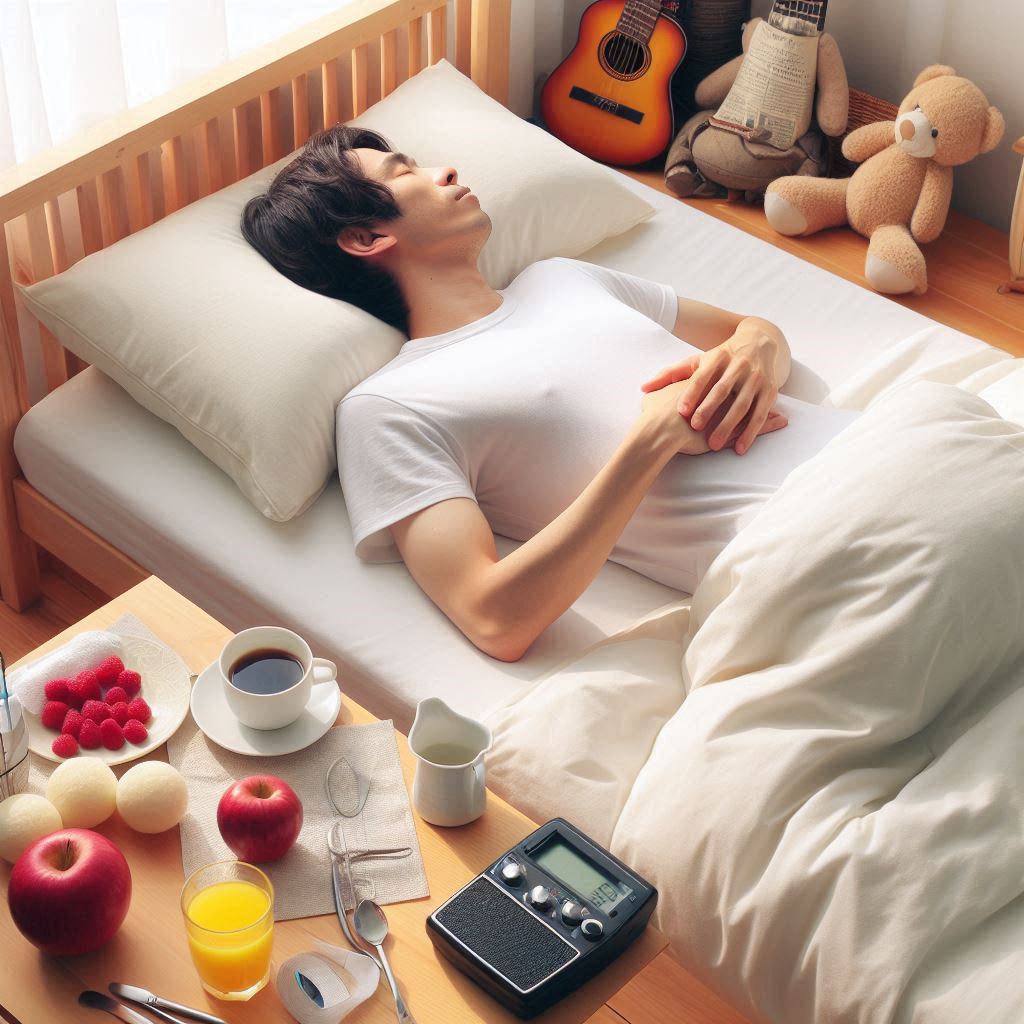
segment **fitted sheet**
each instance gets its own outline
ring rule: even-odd
[[[420,697],[436,694],[470,716],[484,713],[600,640],[686,595],[609,562],[572,607],[515,663],[502,663],[479,652],[424,595],[403,565],[364,565],[354,555],[350,528],[337,478],[305,514],[287,523],[271,523],[250,506],[231,481],[169,426],[139,406],[99,371],[89,368],[36,404],[18,425],[14,449],[27,480],[45,496],[233,629],[273,621],[305,634],[317,654],[337,661],[344,690],[374,713],[408,729]],[[924,376],[976,390],[1007,381],[1021,361],[794,257],[622,174],[613,172],[656,207],[655,217],[578,257],[673,284],[678,293],[776,321],[788,335],[794,366],[782,393],[808,401],[859,409],[899,382]],[[498,537],[499,556],[513,550],[519,543]],[[1007,403],[1022,389],[1003,387]]]

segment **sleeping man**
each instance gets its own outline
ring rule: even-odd
[[[505,662],[518,660],[543,630],[571,606],[609,559],[691,594],[716,555],[767,500],[792,469],[812,456],[859,414],[798,401],[778,393],[789,373],[789,348],[781,330],[770,322],[680,297],[667,285],[579,260],[555,257],[529,265],[505,289],[493,290],[478,271],[478,258],[492,228],[489,217],[452,166],[422,167],[370,131],[339,125],[317,134],[243,212],[243,235],[272,265],[301,286],[360,306],[408,335],[398,355],[347,394],[336,410],[339,470],[358,557],[370,562],[403,562],[422,589],[479,649]],[[502,559],[497,556],[494,533],[525,542]]]

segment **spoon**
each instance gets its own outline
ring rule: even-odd
[[[415,1024],[414,1019],[405,1005],[383,948],[383,943],[388,933],[387,919],[381,907],[371,900],[362,899],[355,910],[354,921],[357,934],[376,949],[395,1000],[398,1021],[402,1024]]]

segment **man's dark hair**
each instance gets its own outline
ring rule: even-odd
[[[297,284],[318,293],[352,303],[407,334],[409,310],[396,280],[389,272],[341,249],[336,240],[345,227],[367,228],[402,216],[391,189],[363,174],[358,159],[348,151],[356,147],[392,152],[387,140],[370,130],[338,124],[311,135],[300,154],[279,172],[266,192],[249,200],[242,213],[241,230],[246,240],[280,272]]]

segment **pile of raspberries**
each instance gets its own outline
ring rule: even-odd
[[[120,658],[112,655],[94,668],[84,670],[74,677],[49,680],[45,685],[46,702],[40,716],[41,724],[61,734],[53,742],[51,749],[58,757],[67,758],[78,755],[80,748],[87,750],[103,747],[113,751],[123,748],[126,741],[136,744],[144,743],[148,735],[146,727],[152,716],[149,706],[140,695],[142,681],[139,672],[126,669]]]

